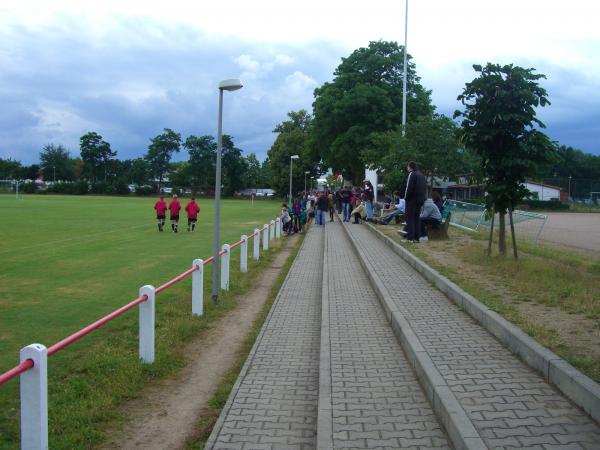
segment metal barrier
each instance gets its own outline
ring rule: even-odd
[[[149,364],[154,363],[155,341],[155,296],[192,274],[192,316],[203,316],[203,278],[204,266],[214,262],[214,255],[204,260],[195,258],[191,268],[156,288],[150,285],[146,285],[140,288],[138,298],[76,332],[48,348],[41,344],[35,343],[22,348],[20,352],[20,364],[0,375],[0,385],[20,375],[21,427],[21,449],[48,449],[48,443],[47,358],[61,350],[136,306],[139,306],[139,358],[142,363]],[[232,245],[224,244],[218,255],[222,258],[221,271],[221,289],[229,290],[229,264],[231,251],[240,246],[240,272],[247,272],[247,242],[249,237],[254,238],[254,260],[259,261],[260,233],[263,232],[263,250],[268,250],[269,239],[279,239],[281,235],[281,222],[279,218],[255,230],[250,236],[242,235],[240,240]]]
[[[465,229],[469,231],[477,231],[482,227],[489,229],[491,225],[491,219],[486,218],[487,211],[484,205],[464,202],[453,200],[447,200],[444,204],[444,208],[452,213],[450,224],[459,228]],[[537,242],[547,221],[547,215],[519,210],[513,210],[513,221],[516,232],[520,238],[525,238]],[[495,228],[499,227],[499,221],[496,217],[494,224]]]

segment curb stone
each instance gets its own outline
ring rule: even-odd
[[[396,307],[391,299],[390,293],[363,257],[357,243],[352,239],[347,228],[348,224],[344,223],[343,227],[376,293],[395,334],[405,352],[410,363],[436,415],[445,429],[452,444],[458,450],[482,450],[488,448],[464,410],[433,363],[430,357],[423,347],[407,321]]]
[[[329,303],[328,257],[327,253],[328,241],[327,235],[325,232],[323,246],[324,252],[322,288],[321,317],[321,326],[319,380],[319,389],[317,419],[317,450],[328,450],[333,449],[333,422],[332,415],[333,411],[332,398],[331,375],[331,355],[330,348]]]
[[[495,337],[514,354],[518,356],[526,364],[592,417],[595,421],[600,422],[600,385],[554,353],[536,341],[519,328],[466,292],[457,285],[428,265],[370,224],[366,224],[372,232],[419,273],[474,319],[478,323]]]

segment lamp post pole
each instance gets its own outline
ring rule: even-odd
[[[295,159],[299,159],[299,155],[291,155],[290,158],[290,169],[289,188],[289,197],[288,201],[291,207],[292,201],[292,180],[293,160]]]
[[[572,177],[570,174],[569,179],[568,191],[569,201],[571,200],[571,181]]]
[[[304,178],[304,190],[305,194],[307,190],[306,180],[306,177],[309,172],[310,171],[305,171]]]
[[[232,91],[242,88],[240,80],[232,79],[230,80],[225,80],[219,83],[219,99],[218,122],[217,144],[216,167],[215,194],[215,211],[214,232],[213,255],[212,294],[213,303],[217,303],[220,283],[219,282],[219,251],[220,229],[220,212],[221,206],[220,202],[221,190],[221,164],[222,142],[222,122],[223,94],[224,90]]]
[[[407,33],[408,11],[408,0],[405,0],[405,37],[403,53],[403,86],[402,109],[402,136],[406,135],[405,134],[406,122],[406,107],[407,85]]]

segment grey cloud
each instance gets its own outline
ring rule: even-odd
[[[59,25],[35,30],[17,26],[0,31],[0,62],[4,68],[0,75],[0,157],[11,157],[27,163],[36,162],[41,147],[49,142],[64,144],[73,154],[78,154],[78,138],[87,131],[98,131],[117,151],[120,158],[140,157],[146,150],[149,140],[168,126],[184,135],[214,134],[216,130],[217,84],[220,79],[240,75],[250,69],[257,69],[256,75],[245,80],[245,89],[232,94],[226,93],[224,119],[224,128],[247,153],[256,152],[263,159],[274,138],[271,132],[277,122],[285,120],[287,111],[303,107],[310,109],[313,87],[329,79],[341,55],[349,51],[333,44],[315,42],[300,46],[251,43],[212,37],[188,27],[171,27],[140,20],[122,22],[108,33],[97,35],[75,20],[67,19]],[[239,64],[242,55],[255,64]]]

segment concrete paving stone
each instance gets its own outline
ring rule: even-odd
[[[422,441],[432,445],[429,433],[439,439],[438,447],[449,448],[449,443],[421,389],[419,384],[381,308],[364,270],[356,260],[356,256],[346,235],[340,224],[334,223],[326,225],[327,243],[325,250],[330,263],[327,268],[331,368],[332,372],[333,436],[333,448],[400,448],[399,438],[414,439],[413,431],[426,433]],[[337,421],[338,417],[346,417],[346,422]],[[403,425],[403,429],[397,429],[396,425]]]
[[[551,445],[555,442],[570,444],[592,445],[599,442],[600,426],[515,356],[490,334],[428,282],[386,244],[365,227],[348,227],[351,238],[356,244],[363,259],[374,271],[376,277],[393,301],[394,306],[409,324],[424,350],[428,353],[435,365],[489,447],[497,448],[498,438],[506,439],[507,445],[524,446],[518,438],[531,438],[531,445]],[[582,430],[565,428],[574,423],[583,425]],[[572,440],[559,440],[568,435]]]
[[[320,326],[320,307],[323,255],[323,236],[314,230],[310,229],[283,285],[278,297],[255,345],[255,351],[246,364],[246,369],[238,381],[238,389],[233,391],[228,402],[229,409],[225,408],[222,413],[225,423],[235,422],[246,426],[236,428],[236,433],[231,435],[232,443],[244,442],[248,445],[258,443],[258,438],[273,439],[272,443],[260,442],[270,446],[264,448],[315,448],[318,389]],[[217,425],[205,448],[224,448],[222,444],[231,444],[223,442]],[[257,429],[263,430],[261,435],[248,432]]]

